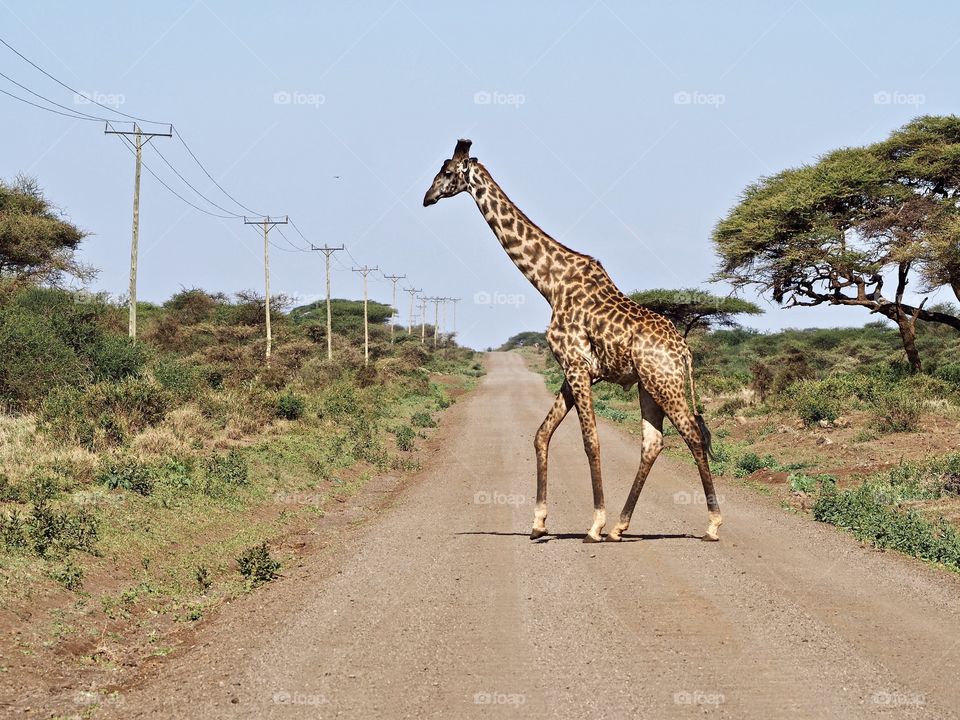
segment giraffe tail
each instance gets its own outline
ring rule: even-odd
[[[692,354],[688,348],[685,359],[687,372],[689,379],[689,384],[691,404],[691,408],[700,433],[704,448],[708,456],[712,460],[716,459],[712,447],[712,435],[706,424],[702,414],[697,411],[697,405],[692,362]]]

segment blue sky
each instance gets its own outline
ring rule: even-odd
[[[473,151],[523,211],[562,242],[599,258],[622,288],[698,286],[725,294],[727,287],[706,284],[716,262],[709,240],[711,228],[749,182],[837,147],[875,141],[918,114],[956,112],[955,70],[960,53],[960,6],[943,5],[929,12],[902,2],[624,2],[430,3],[411,0],[341,3],[256,3],[204,0],[158,3],[60,3],[1,0],[0,36],[62,81],[132,115],[173,123],[223,188],[258,213],[289,214],[312,243],[346,244],[354,259],[402,275],[432,295],[461,297],[457,319],[462,341],[477,348],[498,344],[514,332],[545,327],[550,309],[508,260],[467,195],[422,209],[422,194],[459,136],[473,138]],[[51,199],[90,234],[83,259],[101,269],[95,289],[124,294],[129,258],[133,161],[127,149],[98,124],[51,115],[0,95],[5,120],[1,175],[35,174]],[[262,248],[255,232],[236,219],[213,218],[188,207],[145,173],[141,201],[140,298],[159,302],[183,286],[228,291],[262,287]],[[323,289],[322,254],[271,251],[272,287],[310,301]],[[769,311],[749,324],[762,328],[860,324],[872,318],[856,308],[781,309],[764,304]],[[0,71],[55,101],[96,115],[107,111],[80,102],[0,46]],[[175,140],[159,139],[156,146],[204,195],[235,211]],[[333,279],[335,296],[361,297],[361,279],[349,270],[352,259],[342,253]],[[196,196],[148,148],[144,161],[182,195],[218,213]],[[371,282],[371,297],[389,302],[390,282]]]

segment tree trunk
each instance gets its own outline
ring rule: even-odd
[[[916,317],[908,315],[901,308],[897,308],[896,316],[894,319],[898,326],[904,348],[910,367],[911,373],[919,373],[922,369],[920,356],[916,346],[916,331],[915,329]]]

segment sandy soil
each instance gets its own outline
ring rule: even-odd
[[[903,556],[870,550],[834,529],[785,512],[772,501],[742,488],[719,484],[725,518],[720,544],[699,541],[707,516],[693,466],[665,457],[658,460],[623,544],[582,545],[581,538],[591,520],[589,480],[577,424],[572,416],[555,435],[551,456],[549,537],[530,542],[535,471],[531,437],[551,402],[541,380],[514,354],[492,353],[480,388],[446,413],[434,452],[416,477],[365,523],[343,525],[341,551],[307,559],[298,572],[233,604],[193,637],[193,644],[135,680],[96,712],[96,717],[221,718],[447,718],[451,717],[664,718],[710,715],[737,718],[957,717],[960,693],[956,667],[960,646],[960,579]],[[615,519],[639,460],[638,440],[606,424],[601,431],[609,517]]]

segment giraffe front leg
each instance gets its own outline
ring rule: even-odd
[[[588,458],[590,468],[594,505],[593,523],[582,541],[586,543],[599,542],[603,539],[601,534],[606,523],[606,517],[602,485],[599,439],[592,401],[591,384],[589,374],[584,372],[568,373],[568,381],[571,386],[580,421],[585,451]]]
[[[530,537],[533,541],[547,534],[546,526],[547,508],[547,472],[549,443],[555,430],[566,416],[574,403],[573,397],[569,383],[565,382],[557,396],[553,405],[536,433],[534,442],[537,465],[537,495],[533,526]]]

